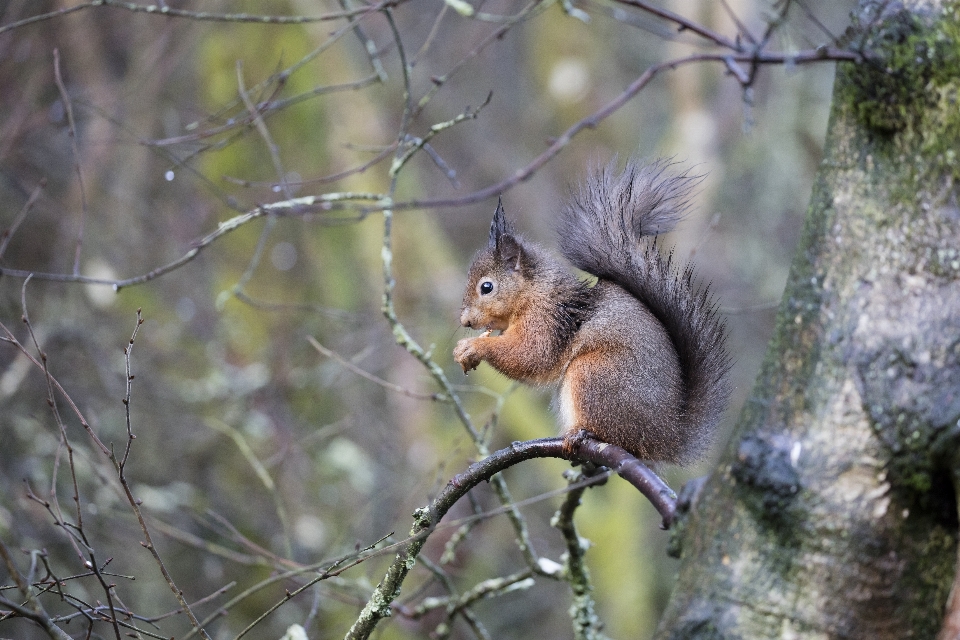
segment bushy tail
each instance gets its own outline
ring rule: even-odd
[[[693,283],[694,270],[691,265],[681,268],[674,265],[672,253],[662,256],[655,241],[656,235],[670,231],[684,214],[690,195],[700,178],[686,173],[672,174],[669,161],[660,160],[648,165],[629,160],[623,172],[618,174],[614,163],[594,172],[573,196],[562,212],[559,234],[560,251],[577,267],[600,278],[615,282],[645,304],[664,326],[674,344],[686,385],[683,427],[689,431],[692,457],[697,457],[708,447],[729,395],[726,376],[731,364],[725,346],[726,330],[707,286],[696,288]]]

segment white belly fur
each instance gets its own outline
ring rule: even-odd
[[[570,383],[569,378],[564,377],[559,390],[558,397],[558,404],[559,422],[561,433],[566,433],[572,431],[577,425],[579,421]]]

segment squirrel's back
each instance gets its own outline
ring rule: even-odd
[[[698,459],[709,445],[730,393],[725,378],[731,362],[725,348],[725,328],[707,287],[695,288],[692,267],[676,268],[671,255],[661,256],[654,237],[671,230],[684,213],[689,195],[699,179],[686,173],[671,174],[669,162],[659,161],[646,166],[630,160],[621,174],[611,165],[594,173],[578,190],[564,209],[559,228],[560,250],[575,266],[599,278],[601,287],[607,280],[630,294],[661,327],[652,330],[650,320],[641,313],[634,314],[638,328],[636,341],[666,343],[660,354],[672,350],[674,357],[647,358],[642,356],[624,370],[637,372],[639,378],[622,390],[635,395],[651,388],[645,381],[657,376],[667,379],[653,387],[676,390],[676,400],[661,405],[661,414],[652,413],[647,425],[637,425],[651,445],[640,445],[651,450],[650,458],[683,463]],[[650,351],[651,344],[635,345],[634,350]],[[561,390],[561,410],[564,391],[574,383],[568,379]],[[598,387],[597,395],[611,395]],[[567,373],[576,376],[576,367]]]

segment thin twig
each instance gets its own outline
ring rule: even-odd
[[[702,25],[673,12],[656,6],[644,0],[613,0],[616,2],[641,9],[646,12],[676,24],[681,31],[690,31],[721,47],[736,51],[743,51],[738,43]]]
[[[0,538],[0,556],[3,560],[7,571],[14,580],[27,605],[23,606],[0,596],[0,604],[9,608],[22,616],[32,620],[42,627],[50,638],[54,640],[71,640],[69,635],[55,624],[35,596],[29,583],[25,580],[13,561],[8,549]]]
[[[370,77],[346,83],[322,86],[302,94],[281,100],[274,100],[280,88],[285,85],[288,79],[334,45],[344,36],[352,30],[355,24],[364,18],[372,15],[392,0],[383,0],[380,4],[370,7],[360,15],[349,18],[347,24],[339,28],[309,53],[290,66],[271,75],[250,89],[251,93],[259,93],[273,84],[274,88],[270,97],[258,105],[255,112],[263,116],[271,115],[286,107],[308,98],[324,94],[358,89],[372,82]],[[230,119],[226,124],[192,134],[150,141],[141,140],[141,143],[153,146],[163,146],[194,142],[238,128],[252,125],[254,116],[248,108],[245,117]],[[227,102],[215,113],[209,117],[208,121],[223,117],[242,102],[239,96],[236,100]],[[372,79],[379,80],[375,73]]]
[[[101,441],[71,398],[66,392],[60,383],[52,375],[48,378],[61,397],[69,406],[84,428],[95,445],[103,454],[110,455],[110,449]],[[42,370],[44,369],[44,365],[36,358],[18,341],[10,330],[0,321],[0,330],[5,335],[0,337],[0,341],[8,342],[16,348],[36,366]]]
[[[378,51],[376,44],[365,32],[359,24],[355,22],[353,28],[354,33],[358,40],[363,44],[374,72],[381,83],[387,82],[388,77]],[[337,0],[342,10],[348,11],[349,9],[347,0]]]
[[[260,555],[254,555],[241,553],[209,541],[159,520],[151,516],[150,521],[151,526],[161,533],[177,541],[201,550],[207,553],[219,556],[230,561],[247,566],[274,566],[272,559],[267,559]]]
[[[145,539],[140,544],[151,553],[169,587],[177,600],[181,609],[187,616],[194,628],[198,630],[202,638],[210,640],[209,636],[202,627],[185,598],[182,590],[178,588],[162,559],[155,545],[140,508],[140,501],[135,498],[125,474],[125,465],[132,441],[135,437],[132,432],[129,409],[131,399],[129,395],[133,378],[131,372],[130,358],[135,338],[143,321],[140,308],[137,312],[137,322],[128,344],[124,349],[125,362],[127,374],[127,394],[123,401],[126,408],[127,431],[128,437],[126,449],[122,460],[118,460],[115,454],[111,452],[110,457],[115,466],[119,480],[129,504],[137,519]]]
[[[267,128],[263,119],[261,111],[253,104],[247,92],[243,77],[243,67],[241,59],[236,61],[236,72],[238,87],[238,92],[243,103],[247,109],[258,132],[262,137],[267,148],[285,198],[290,201],[293,197],[286,180],[286,173],[282,165],[279,153],[279,148],[274,141]]]
[[[69,533],[68,538],[81,561],[85,560],[86,555],[92,551],[84,539],[82,512],[79,494],[79,488],[74,461],[74,450],[68,438],[65,425],[59,411],[53,379],[48,366],[47,356],[41,347],[30,320],[26,300],[27,287],[31,278],[24,279],[21,289],[21,300],[22,320],[38,355],[39,363],[44,374],[47,390],[47,402],[53,415],[60,435],[51,478],[50,494],[52,507],[50,511],[56,522],[64,531]],[[73,488],[73,495],[76,511],[76,524],[71,528],[66,521],[61,510],[57,491],[58,477],[61,453],[66,448],[69,469]],[[80,544],[84,544],[84,551],[79,548]]]
[[[419,150],[427,151],[436,164],[447,173],[448,177],[455,181],[455,172],[451,176],[451,171],[435,152],[430,153],[429,141],[443,131],[467,120],[473,120],[477,118],[481,110],[489,104],[492,98],[492,91],[477,108],[468,108],[450,120],[432,125],[427,133],[421,138],[407,138],[406,150],[399,151],[390,169],[391,176],[397,174],[411,157]]]
[[[399,144],[397,140],[383,148],[377,147],[378,153],[371,160],[335,173],[314,178],[309,178],[287,182],[291,186],[300,187],[308,185],[316,185],[336,182],[353,175],[363,173],[371,167],[381,162],[395,152]],[[279,185],[274,181],[260,181],[241,179],[231,176],[223,176],[224,180],[245,187],[268,187],[275,190]]]
[[[290,523],[287,511],[277,490],[276,484],[266,468],[256,455],[242,433],[227,423],[214,417],[209,417],[204,421],[209,427],[230,438],[250,465],[272,499],[284,536],[284,550],[288,558],[292,559],[293,555]]]
[[[54,48],[53,52],[54,62],[54,72],[55,82],[65,108],[68,126],[68,135],[71,141],[74,163],[74,167],[77,177],[81,203],[80,218],[78,228],[75,254],[73,266],[73,275],[79,274],[79,267],[83,241],[84,229],[88,208],[85,187],[81,168],[79,147],[77,137],[77,132],[71,99],[67,90],[61,74],[59,49]]]
[[[46,178],[40,180],[24,205],[18,213],[11,225],[0,234],[0,258],[1,260],[13,236],[26,217],[46,185]]]
[[[478,56],[491,44],[500,40],[512,28],[536,16],[549,7],[551,3],[540,0],[534,0],[523,7],[512,19],[505,22],[495,29],[489,34],[469,52],[461,58],[443,75],[431,77],[433,85],[418,101],[411,117],[416,118],[439,91],[442,86],[464,68],[469,61]]]
[[[263,139],[274,167],[281,190],[287,200],[293,199],[292,192],[286,180],[286,173],[283,168],[279,153],[279,148],[274,141],[267,128],[261,113],[253,103],[248,94],[244,83],[242,61],[236,60],[236,72],[239,95],[249,114],[258,132]],[[276,215],[268,215],[248,264],[237,283],[232,288],[233,295],[243,291],[258,267],[267,242],[277,222]],[[288,555],[292,554],[289,531],[284,521],[284,532]],[[280,85],[285,81],[286,76],[282,76]]]
[[[131,359],[132,351],[136,337],[143,322],[142,313],[139,307],[136,312],[137,322],[127,346],[123,349],[124,355],[126,379],[125,380],[125,387],[126,391],[123,401],[125,413],[125,420],[127,431],[127,440],[123,456],[119,464],[119,471],[122,478],[132,443],[136,437],[132,432],[132,426],[130,410],[130,406],[132,394],[132,385],[134,378],[131,369]]]
[[[227,518],[211,509],[206,509],[206,515],[210,517],[226,531],[231,539],[238,544],[248,549],[262,557],[270,560],[278,566],[291,567],[295,568],[301,566],[293,560],[279,555],[267,549],[256,543],[239,531]],[[212,525],[211,529],[216,530]],[[205,521],[205,525],[210,526]]]
[[[756,44],[756,40],[745,24],[740,20],[736,13],[726,0],[721,0],[721,5],[727,14],[737,27],[738,34],[743,36],[751,44]]]
[[[420,59],[424,57],[431,47],[435,40],[440,30],[440,26],[449,9],[449,5],[444,3],[436,17],[430,31],[418,51],[411,58],[410,63],[412,67],[415,67]]]
[[[319,582],[339,575],[348,569],[354,567],[370,558],[373,554],[369,553],[379,544],[391,535],[384,537],[354,554],[336,561],[323,571],[300,587],[292,591],[288,591],[282,599],[265,611],[238,634],[234,640],[239,640],[280,607],[287,602]],[[277,577],[263,581],[257,588],[261,588],[267,584],[278,581]],[[304,570],[298,570],[298,574],[303,574]],[[189,634],[182,639],[189,640]],[[352,558],[348,563],[347,558]]]
[[[469,520],[458,528],[445,543],[443,553],[440,557],[439,564],[444,565],[449,564],[454,561],[459,544],[464,541],[476,525],[483,521],[481,518],[478,518]],[[483,514],[481,506],[473,493],[468,493],[467,497],[471,504],[471,507],[475,515],[479,516]]]
[[[726,315],[737,315],[775,309],[779,306],[781,300],[769,300],[771,301],[742,305],[738,306],[722,305],[718,308],[719,313]]]
[[[92,550],[88,553],[90,559],[87,563],[104,591],[107,602],[107,607],[110,612],[109,620],[113,628],[115,634],[116,640],[121,640],[121,633],[117,609],[114,603],[115,596],[113,592],[115,585],[107,583],[102,573],[102,569],[98,564],[95,555]],[[111,561],[107,559],[107,564]]]
[[[322,355],[335,360],[350,371],[391,391],[416,399],[446,402],[450,400],[443,393],[425,393],[412,391],[401,386],[387,381],[372,374],[357,366],[339,354],[325,347],[311,336],[306,336],[309,343]]]
[[[838,37],[825,26],[803,0],[794,0],[803,10],[807,17],[822,33],[828,37],[831,43],[836,44],[839,42]]]
[[[486,579],[462,594],[451,591],[449,596],[428,598],[407,613],[410,618],[417,619],[439,608],[444,608],[444,619],[435,629],[431,637],[442,640],[451,634],[455,617],[459,615],[465,619],[478,638],[488,640],[490,636],[472,613],[470,606],[480,600],[504,595],[517,590],[530,588],[534,583],[532,570],[528,568],[507,576]],[[419,560],[433,572],[438,567],[422,556]]]
[[[281,311],[288,312],[295,311],[315,313],[334,320],[345,322],[359,320],[359,314],[336,308],[310,303],[279,302],[259,300],[252,297],[244,292],[239,292],[234,296],[240,301],[255,308],[267,311]]]

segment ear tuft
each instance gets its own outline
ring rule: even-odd
[[[520,270],[524,249],[521,242],[516,236],[511,224],[506,220],[501,198],[498,198],[498,205],[491,225],[489,243],[489,248],[497,261],[509,269],[515,271]]]
[[[502,198],[498,197],[498,204],[493,219],[490,230],[489,243],[489,247],[496,252],[500,250],[503,238],[506,236],[512,235],[513,231],[512,226],[507,222],[502,204]]]

